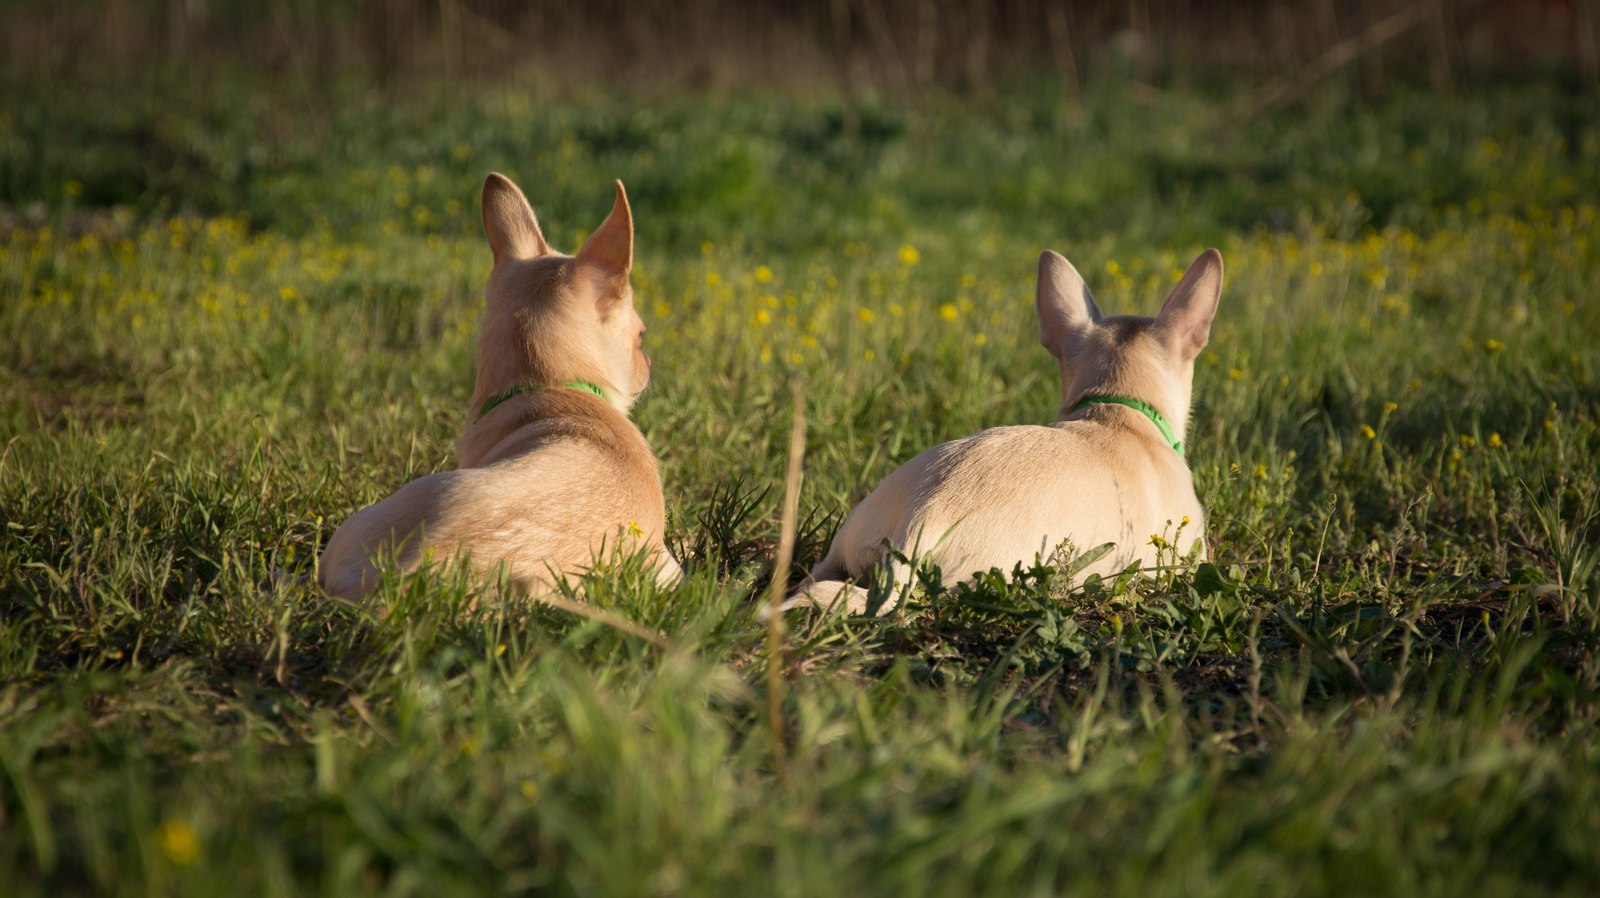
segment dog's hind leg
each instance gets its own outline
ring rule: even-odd
[[[841,580],[807,581],[779,607],[784,611],[804,605],[811,605],[827,611],[843,610],[850,614],[863,614],[867,609],[870,596],[869,591],[850,582]]]
[[[881,605],[875,609],[871,608],[872,591],[845,579],[849,574],[843,563],[831,554],[812,569],[807,579],[781,607],[784,611],[803,605],[810,605],[829,611],[842,610],[849,614],[858,615],[874,611],[877,616],[886,615],[898,605],[901,589],[910,579],[910,568],[895,558],[887,561],[891,578],[891,588]]]
[[[860,590],[847,581],[849,572],[836,548],[831,547],[825,558],[813,567],[806,578],[780,607],[780,612],[804,605],[811,605],[831,611],[838,607],[849,608],[851,592]],[[863,609],[865,605],[864,598],[861,602]]]

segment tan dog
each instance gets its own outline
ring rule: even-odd
[[[886,544],[907,557],[919,553],[947,574],[961,576],[1048,559],[1064,541],[1080,551],[1114,542],[1115,548],[1081,573],[1114,573],[1136,560],[1149,565],[1158,562],[1157,536],[1185,556],[1196,546],[1204,554],[1202,513],[1181,448],[1190,408],[1194,361],[1207,342],[1222,287],[1223,262],[1217,250],[1207,250],[1192,264],[1154,319],[1131,316],[1104,318],[1080,274],[1062,256],[1046,250],[1040,259],[1036,304],[1043,346],[1060,362],[1063,405],[1054,425],[1000,427],[931,448],[901,466],[855,508],[835,536],[828,553],[785,607],[808,603],[866,612],[869,591],[850,582],[886,561]],[[912,574],[904,562],[888,558],[895,585],[904,586]]]
[[[378,583],[376,562],[392,555],[399,569],[410,572],[425,558],[468,557],[474,568],[490,574],[503,562],[513,583],[535,594],[547,592],[560,574],[581,574],[612,550],[649,552],[664,584],[676,582],[682,573],[663,545],[664,502],[655,456],[627,412],[649,381],[650,362],[642,349],[643,323],[633,305],[630,281],[633,241],[632,215],[620,181],[611,213],[574,257],[556,253],[547,243],[523,194],[507,177],[491,173],[483,187],[483,222],[494,259],[477,349],[477,374],[466,426],[457,444],[459,469],[423,477],[353,516],[334,533],[319,563],[319,582],[331,595],[355,599]]]

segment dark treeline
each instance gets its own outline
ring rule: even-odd
[[[609,86],[833,86],[904,91],[931,87],[969,89],[1021,72],[1053,71],[1069,93],[1105,70],[1149,80],[1195,72],[1239,73],[1289,92],[1299,83],[1338,75],[1372,90],[1391,77],[1428,78],[1444,86],[1479,74],[1554,69],[1595,84],[1600,0],[1301,0],[1297,2],[1110,0],[1064,3],[1041,0],[793,0],[779,5],[730,0],[289,0],[267,3],[232,0],[13,0],[0,8],[0,49],[12,64],[52,70],[95,64],[203,65],[230,61],[320,73],[366,68],[387,81],[531,73],[564,83],[599,82]]]

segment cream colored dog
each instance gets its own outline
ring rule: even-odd
[[[1186,556],[1193,547],[1204,553],[1202,513],[1183,454],[1182,438],[1188,421],[1194,361],[1206,344],[1221,292],[1223,268],[1220,253],[1208,249],[1190,267],[1154,319],[1131,316],[1104,318],[1080,274],[1061,256],[1048,250],[1041,255],[1036,301],[1042,344],[1060,363],[1063,405],[1055,425],[999,427],[928,449],[896,470],[855,508],[834,537],[828,553],[785,607],[808,603],[866,612],[869,591],[846,581],[887,562],[896,586],[906,585],[912,573],[904,562],[887,556],[886,545],[906,556],[919,553],[947,574],[960,576],[1049,558],[1063,542],[1083,551],[1110,542],[1116,547],[1081,573],[1111,573],[1136,560],[1149,565],[1158,561],[1158,537]],[[880,612],[892,609],[897,595],[891,595]]]
[[[410,572],[425,558],[467,558],[475,569],[490,575],[503,562],[513,583],[533,594],[547,593],[560,575],[582,573],[614,549],[649,553],[663,583],[677,582],[682,573],[663,545],[664,502],[656,460],[646,440],[626,414],[649,380],[651,362],[642,349],[643,322],[633,306],[630,281],[633,241],[632,215],[620,181],[611,213],[574,257],[557,253],[548,245],[522,192],[504,175],[490,174],[483,187],[483,222],[494,260],[486,291],[487,305],[478,339],[476,384],[457,446],[459,469],[421,478],[350,518],[334,534],[320,560],[318,582],[334,597],[356,598],[378,583],[378,563],[391,556],[399,569]]]

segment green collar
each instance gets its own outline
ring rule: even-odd
[[[533,392],[552,388],[548,386],[518,385],[494,395],[485,401],[477,416],[480,420],[498,405],[522,393]],[[590,382],[573,380],[563,383],[561,387],[583,391],[591,393],[603,399],[607,398],[603,390]]]
[[[1113,404],[1125,406],[1143,413],[1157,427],[1168,444],[1183,458],[1185,451],[1184,443],[1177,439],[1171,426],[1166,420],[1152,405],[1134,398],[1108,394],[1091,394],[1083,396],[1069,411],[1068,415],[1090,404]]]

